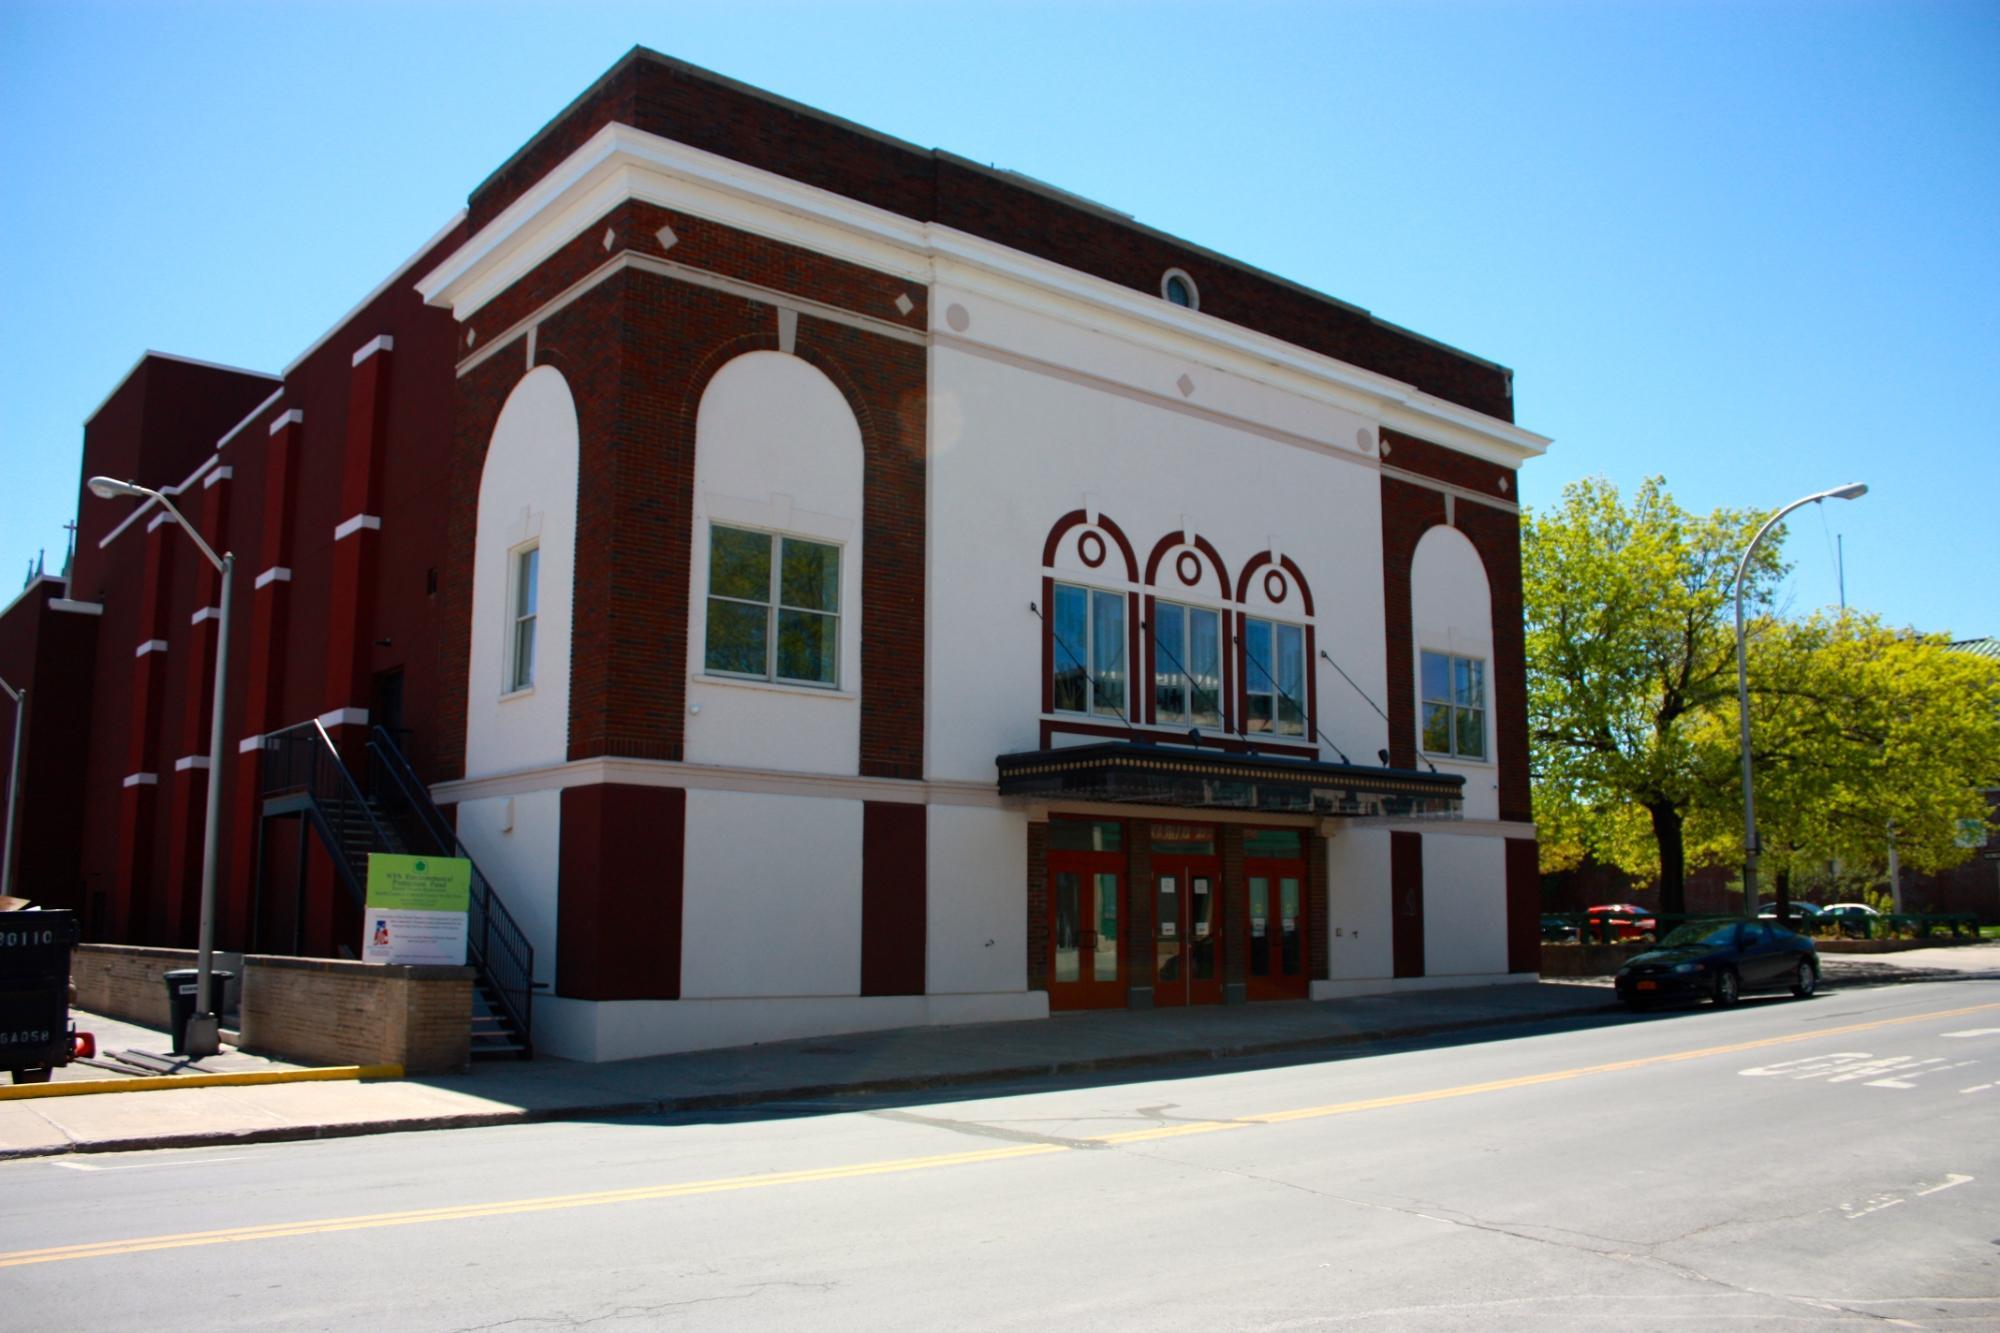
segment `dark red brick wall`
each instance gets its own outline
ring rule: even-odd
[[[1526,675],[1519,526],[1518,514],[1477,503],[1460,502],[1455,508],[1456,527],[1470,539],[1482,558],[1490,585],[1493,642],[1492,685],[1500,819],[1525,822],[1531,818],[1529,751],[1527,731]]]
[[[1508,972],[1535,972],[1539,970],[1540,946],[1540,877],[1536,842],[1532,839],[1505,839],[1506,928],[1508,951]]]
[[[1048,991],[1050,953],[1047,860],[1049,827],[1046,821],[1028,823],[1026,830],[1027,843],[1026,862],[1026,985],[1029,990]]]
[[[919,804],[865,801],[863,811],[861,973],[862,996],[919,995],[925,992],[927,925],[927,808]]]
[[[1391,836],[1391,876],[1393,973],[1396,978],[1422,977],[1425,973],[1425,911],[1423,875],[1422,834],[1413,831],[1392,831]]]
[[[1386,465],[1508,502],[1518,499],[1515,470],[1385,427],[1381,432],[1382,458]]]
[[[1524,640],[1518,515],[1506,509],[1461,499],[1453,507],[1455,525],[1478,550],[1489,582],[1494,656],[1490,667],[1500,819],[1520,821],[1531,819]],[[1410,573],[1415,549],[1428,528],[1445,522],[1445,495],[1427,487],[1384,474],[1381,482],[1384,562],[1386,683],[1392,765],[1418,767],[1413,633]],[[1463,457],[1430,445],[1439,454]]]
[[[775,308],[769,304],[635,268],[614,274],[538,324],[535,361],[562,371],[577,405],[581,439],[569,754],[574,759],[611,755],[675,761],[683,755],[696,425],[701,398],[714,374],[742,353],[777,349]],[[927,478],[925,348],[839,323],[801,316],[794,353],[829,376],[856,415],[864,450],[860,772],[870,776],[919,779],[923,755],[925,514]],[[478,481],[494,423],[523,366],[512,343],[458,379],[447,589],[441,594],[444,674],[463,696],[470,632],[470,565],[476,532]],[[899,281],[704,223],[695,250],[674,249],[678,263],[703,257],[765,287],[802,289],[824,280],[817,299],[883,302],[904,291],[920,302],[925,293]],[[461,697],[443,718],[440,771],[461,774],[465,721]],[[638,248],[653,245],[648,216],[622,209],[624,238]],[[595,266],[586,253],[564,251],[542,266]],[[522,280],[532,290],[561,291],[568,283],[542,279],[540,268]]]
[[[680,996],[686,796],[683,789],[609,784],[564,788],[561,797],[556,985],[558,995],[588,1000],[675,999]]]
[[[1141,291],[1153,293],[1168,266],[1186,270],[1199,286],[1202,311],[1401,380],[1445,399],[1511,421],[1512,405],[1506,372],[1399,330],[1354,307],[1317,295],[1109,215],[1076,205],[965,160],[892,140],[641,50],[633,52],[470,196],[471,226],[481,227],[606,123],[619,122],[917,220],[936,221]]]
[[[102,929],[84,889],[80,868],[84,816],[87,749],[77,736],[79,719],[88,719],[98,633],[97,617],[52,611],[48,602],[63,589],[53,578],[33,586],[0,619],[0,678],[27,696],[20,707],[0,693],[0,821],[4,821],[17,717],[21,726],[21,787],[14,810],[15,842],[12,887],[0,883],[0,893],[26,897],[44,907],[75,909],[91,939]]]

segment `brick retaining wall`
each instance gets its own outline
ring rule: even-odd
[[[473,972],[467,967],[379,965],[342,960],[253,957],[246,960],[241,1045],[246,1049],[316,1064],[398,1063],[411,1074],[458,1071],[468,1066]]]
[[[409,1074],[463,1070],[469,1062],[472,973],[470,968],[379,965],[340,960],[253,956],[244,959],[239,1046],[291,1061],[313,1064],[401,1064]],[[169,1022],[164,972],[196,965],[195,951],[87,943],[76,948],[71,966],[80,1009],[163,1029]]]

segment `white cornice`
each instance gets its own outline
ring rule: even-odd
[[[423,299],[465,321],[621,203],[635,198],[930,285],[941,281],[1018,304],[1056,310],[1069,320],[1343,408],[1510,468],[1546,450],[1548,438],[1429,394],[1400,381],[1226,321],[1171,305],[1153,296],[937,223],[921,222],[615,122],[602,128],[416,284]]]

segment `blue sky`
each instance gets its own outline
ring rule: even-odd
[[[281,369],[453,215],[472,187],[635,43],[648,46],[909,140],[1022,171],[1516,369],[1517,418],[1556,442],[1523,476],[1523,499],[1545,506],[1575,477],[1599,473],[1628,488],[1657,471],[1687,508],[1766,507],[1856,479],[1871,495],[1794,516],[1789,606],[1801,612],[1836,601],[1834,536],[1845,536],[1848,602],[1894,622],[1966,636],[2000,634],[1993,509],[2000,490],[2000,428],[1990,399],[2000,384],[2000,3],[1328,4],[587,4],[88,4],[14,0],[0,7],[0,406],[0,600],[40,546],[56,565],[76,500],[82,422],[145,348],[271,371]]]

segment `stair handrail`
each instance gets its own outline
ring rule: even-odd
[[[530,941],[433,800],[388,731],[379,725],[372,727],[368,751],[398,799],[433,842],[434,854],[464,858],[471,868],[472,904],[477,912],[477,929],[468,932],[468,946],[477,968],[490,985],[525,1046],[532,1050],[532,1003],[534,988],[534,950]]]
[[[299,787],[322,809],[332,801],[344,827],[350,821],[346,812],[358,810],[367,823],[375,845],[385,848],[395,845],[341,758],[323,724],[317,718],[264,735],[262,746],[268,760],[262,767],[263,793],[266,797]],[[345,886],[358,901],[365,901],[366,865],[356,869],[339,837],[328,835],[329,851],[333,852]],[[295,746],[304,746],[310,766],[302,784],[273,783],[273,766],[268,761],[271,752],[284,752],[284,773],[289,776]]]

